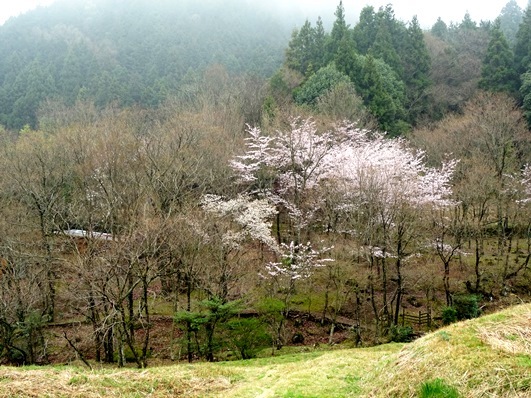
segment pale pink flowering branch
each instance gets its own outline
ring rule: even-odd
[[[276,213],[275,207],[270,204],[267,199],[252,199],[244,195],[240,195],[234,199],[225,200],[221,196],[215,195],[204,195],[202,201],[203,208],[210,213],[214,213],[222,217],[227,216],[241,228],[237,231],[227,231],[224,237],[224,243],[227,245],[237,245],[248,237],[260,241],[276,251],[278,249],[275,241],[271,234],[271,230],[272,224],[271,219]]]
[[[270,262],[265,266],[266,270],[265,275],[260,275],[264,278],[280,278],[285,277],[290,281],[309,278],[315,269],[325,266],[327,262],[335,261],[330,258],[322,258],[323,254],[330,251],[333,247],[324,248],[317,250],[313,249],[311,243],[301,244],[297,244],[292,241],[289,245],[284,243],[280,244],[280,262]]]

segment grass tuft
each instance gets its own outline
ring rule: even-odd
[[[421,386],[419,392],[419,398],[459,398],[459,394],[456,388],[449,385],[441,378],[438,378],[433,380],[424,382]]]

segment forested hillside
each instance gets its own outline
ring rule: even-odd
[[[404,134],[415,126],[440,119],[449,112],[459,112],[466,101],[473,97],[479,88],[489,91],[507,93],[520,102],[529,96],[527,69],[529,64],[529,9],[525,16],[514,0],[505,6],[496,21],[473,22],[467,12],[460,23],[447,25],[440,17],[429,32],[423,33],[415,16],[407,23],[396,19],[391,5],[378,9],[368,6],[362,10],[357,23],[352,26],[348,24],[345,8],[341,5],[336,10],[336,19],[330,32],[326,32],[320,19],[313,25],[308,21],[298,30],[294,32],[286,53],[285,66],[300,73],[303,83],[294,95],[295,101],[300,105],[307,105],[315,110],[319,96],[350,81],[350,92],[358,95],[365,107],[378,122],[379,128],[393,135]],[[528,100],[524,100],[524,110],[529,108]]]
[[[11,20],[0,27],[0,124],[9,129],[20,129],[27,124],[35,129],[38,122],[38,110],[44,101],[52,99],[70,106],[77,100],[89,100],[100,108],[113,103],[122,106],[156,107],[169,98],[193,96],[204,71],[211,65],[222,65],[231,76],[252,76],[263,79],[271,77],[285,60],[284,67],[301,75],[282,76],[280,71],[271,81],[272,93],[281,96],[285,86],[297,104],[315,108],[317,98],[343,78],[349,78],[351,87],[341,87],[356,93],[354,101],[361,99],[364,107],[379,123],[379,128],[395,135],[404,134],[416,125],[439,119],[449,112],[459,111],[464,103],[473,96],[478,88],[506,92],[529,109],[529,79],[527,73],[529,19],[514,1],[509,1],[496,21],[474,22],[467,13],[460,23],[448,25],[439,19],[429,32],[423,32],[414,16],[407,22],[396,20],[392,5],[377,10],[366,6],[359,15],[351,15],[342,5],[337,9],[332,27],[328,32],[321,19],[304,22],[296,15],[280,17],[278,11],[243,0],[233,1],[227,4],[216,0],[202,2],[165,0],[154,3],[140,0],[132,2],[76,1],[58,1],[48,8],[41,8]]]
[[[0,28],[0,336],[0,362],[23,364],[79,360],[145,366],[151,361],[246,358],[274,353],[287,345],[351,343],[357,346],[408,340],[429,329],[531,298],[531,135],[529,129],[531,39],[531,7],[524,12],[511,0],[496,21],[473,22],[467,13],[457,25],[440,20],[428,31],[423,31],[415,17],[406,22],[396,19],[392,6],[362,9],[358,23],[340,1],[331,24],[304,21],[293,31],[243,2],[160,1],[156,7],[142,0],[131,2],[63,2],[13,19]]]
[[[188,95],[201,71],[212,64],[223,64],[230,74],[254,74],[262,77],[271,75],[280,65],[291,27],[271,19],[266,12],[258,12],[248,1],[169,1],[90,1],[59,1],[50,7],[39,9],[10,21],[0,28],[0,123],[8,128],[21,129],[26,123],[35,128],[37,124],[36,111],[43,100],[49,98],[58,99],[71,106],[77,99],[89,99],[100,107],[116,102],[120,106],[138,105],[151,107],[159,104],[169,96]]]

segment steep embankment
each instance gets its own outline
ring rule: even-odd
[[[57,367],[20,369],[4,368],[0,370],[0,396],[136,397],[140,396],[161,397],[187,396],[192,397],[368,397],[531,397],[531,305],[521,305],[495,314],[449,326],[407,345],[391,344],[371,348],[327,351],[317,351],[244,361],[209,364],[180,365],[139,370],[100,369],[92,371],[74,367]]]

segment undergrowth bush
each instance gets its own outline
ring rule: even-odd
[[[478,317],[480,312],[479,307],[479,297],[476,295],[458,295],[453,298],[453,306],[457,313],[457,320],[461,320],[470,319]]]
[[[448,325],[457,321],[457,310],[452,306],[448,306],[450,307],[445,307],[442,312],[442,320],[444,325]]]
[[[410,342],[414,339],[415,335],[412,327],[410,326],[392,326],[390,330],[391,337],[391,341],[396,342]]]
[[[239,353],[241,359],[247,359],[254,358],[260,350],[271,345],[271,337],[265,329],[264,323],[261,319],[253,318],[238,318],[229,321],[227,325],[229,341],[235,346]]]
[[[476,295],[458,295],[453,298],[453,306],[445,307],[442,311],[442,320],[444,325],[448,325],[457,321],[468,319],[477,318],[480,314],[479,303],[480,297]]]

